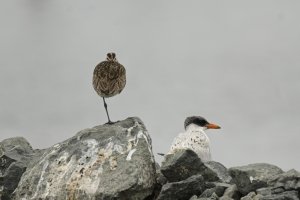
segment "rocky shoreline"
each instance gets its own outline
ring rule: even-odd
[[[160,167],[154,160],[151,138],[140,118],[129,118],[112,125],[102,125],[80,131],[74,137],[43,150],[34,150],[28,142],[22,137],[9,138],[0,142],[0,200],[7,200],[45,199],[49,200],[72,199],[136,200],[207,200],[211,199],[230,200],[290,200],[296,200],[300,198],[300,173],[293,169],[286,172],[276,166],[265,163],[250,164],[245,166],[227,168],[220,163],[214,161],[204,162],[191,150],[181,150],[171,155],[166,155]]]

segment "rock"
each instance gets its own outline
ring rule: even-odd
[[[156,182],[162,186],[163,185],[167,183],[167,180],[165,176],[159,171],[157,171],[156,174]]]
[[[216,193],[212,193],[210,196],[206,197],[199,197],[199,198],[195,195],[191,198],[189,199],[192,200],[218,200],[219,198],[217,194]]]
[[[226,168],[221,164],[217,162],[212,161],[203,163],[196,153],[191,150],[187,149],[177,150],[174,154],[169,154],[165,156],[165,160],[162,163],[161,170],[162,174],[166,177],[169,182],[174,182],[184,180],[192,176],[197,174],[201,174],[206,181],[217,181],[230,182],[231,178],[228,173]]]
[[[161,185],[161,186],[167,183],[167,181],[168,181],[166,177],[161,173],[159,164],[157,162],[156,164],[156,180],[157,184]]]
[[[219,195],[216,194],[215,189],[216,188],[210,188],[212,189],[207,189],[198,197],[201,197],[197,199],[219,199]]]
[[[31,199],[35,200],[42,199],[54,200],[93,199],[103,199],[107,200],[114,199],[144,199],[151,194],[155,183],[155,163],[152,151],[151,140],[145,127],[140,119],[136,118],[129,118],[111,125],[103,125],[81,131],[75,136],[48,149],[40,158],[36,163],[32,163],[23,175],[17,188],[14,193],[14,199]]]
[[[195,195],[194,195],[188,200],[198,200],[198,197]]]
[[[261,188],[256,190],[256,193],[261,195],[264,196],[275,194],[281,193],[284,192],[284,189],[280,187],[268,187],[266,188]]]
[[[232,177],[230,176],[228,171],[226,167],[220,163],[218,162],[212,161],[211,161],[204,163],[207,169],[203,172],[201,172],[201,175],[206,179],[210,181],[217,180],[226,183],[230,183],[232,179]]]
[[[166,177],[168,181],[173,182],[184,180],[194,175],[199,174],[199,171],[203,170],[203,163],[201,160],[194,151],[188,149],[186,150],[179,150],[177,151],[173,154],[167,154],[165,157],[164,161],[162,162],[161,169],[162,174]]]
[[[241,198],[241,200],[260,200],[262,197],[262,195],[256,195],[256,193],[254,192],[250,192],[249,194]]]
[[[218,199],[220,200],[235,200],[235,199],[225,196],[223,196]]]
[[[162,189],[157,199],[158,200],[184,200],[189,199],[194,195],[199,195],[203,192],[204,188],[204,180],[202,176],[200,175],[194,175],[185,180],[178,182],[173,182],[163,185]]]
[[[151,139],[140,119],[136,118],[129,118],[111,125],[103,125],[81,131],[71,138],[44,150],[34,150],[25,139],[20,137],[7,139],[0,142],[0,200],[73,200],[77,199],[94,200],[155,200],[218,200],[299,200],[300,194],[300,173],[295,170],[284,172],[279,168],[273,165],[261,163],[228,169],[220,163],[214,161],[202,162],[195,152],[191,150],[179,150],[172,154],[166,155],[161,167],[155,162],[152,150]]]
[[[251,164],[246,166],[238,167],[234,167],[229,169],[229,173],[233,179],[232,178],[232,182],[236,184],[239,191],[244,195],[246,195],[252,191],[254,191],[259,188],[265,187],[267,186],[267,182],[277,175],[283,173],[281,169],[276,166],[268,164],[262,163],[259,163],[255,164]]]
[[[204,200],[219,199],[219,197],[223,195],[225,190],[230,187],[233,187],[230,184],[217,182],[205,182],[204,187],[204,193],[203,191],[199,197],[198,198],[195,194],[190,200]]]
[[[269,195],[260,197],[259,200],[299,200],[299,196],[297,191],[287,191],[277,194]]]
[[[224,193],[227,188],[231,187],[231,185],[226,183],[214,182],[207,182],[209,183],[205,183],[205,188],[207,188],[200,196],[200,197],[205,198],[211,197],[214,193],[219,197],[223,196]]]
[[[300,185],[300,176],[299,172],[293,169],[283,173],[275,176],[270,180],[268,181],[268,185],[269,187],[257,189],[256,192],[264,197],[260,198],[266,200],[274,199],[278,200],[285,199],[299,199]]]
[[[238,190],[236,185],[232,185],[226,189],[222,197],[220,197],[220,200],[239,200],[241,196],[240,192]]]
[[[286,190],[298,190],[300,193],[300,173],[297,171],[293,169],[281,174],[280,174],[276,176],[271,180],[267,183],[275,187],[281,187],[285,189]]]
[[[216,188],[210,188],[208,189],[207,189],[198,197],[203,198],[209,198],[210,197],[214,194],[216,194]],[[222,193],[221,197],[223,195]]]
[[[167,183],[167,180],[162,173],[161,173],[159,164],[157,162],[156,165],[156,183],[151,197],[149,197],[149,200],[157,199],[158,196],[160,192],[163,185]]]
[[[11,194],[17,186],[21,177],[25,170],[30,160],[34,158],[35,153],[31,146],[27,141],[27,140],[21,137],[14,137],[16,138],[11,138],[4,140],[0,143],[0,196],[2,200],[10,199]]]
[[[273,199],[283,200],[288,199],[298,199],[297,195],[298,196],[299,196],[297,191],[285,191],[284,188],[280,187],[270,187],[266,188],[262,188],[257,190],[257,195],[259,198],[260,199],[270,200]]]

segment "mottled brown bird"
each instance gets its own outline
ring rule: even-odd
[[[111,97],[116,95],[120,93],[124,88],[126,84],[126,71],[123,65],[118,62],[116,58],[116,54],[114,53],[108,53],[107,56],[106,61],[101,62],[95,67],[93,75],[93,86],[98,95],[102,97],[103,99],[104,105],[108,119],[108,124],[112,124],[113,123],[110,119],[108,112],[107,105],[105,101],[105,98]]]

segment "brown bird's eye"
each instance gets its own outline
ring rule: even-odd
[[[116,55],[115,53],[112,53],[112,57],[113,59],[117,56]]]

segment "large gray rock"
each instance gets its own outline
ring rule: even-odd
[[[205,184],[205,188],[208,188],[198,197],[203,198],[207,198],[217,195],[219,197],[223,196],[224,193],[227,188],[231,187],[231,185],[226,183],[214,182],[206,182]]]
[[[300,173],[297,171],[293,169],[281,174],[280,174],[276,176],[271,180],[267,183],[270,185],[276,187],[281,187],[285,189],[286,190],[298,190],[300,193]]]
[[[299,200],[299,196],[297,191],[287,191],[277,194],[270,195],[264,196],[260,196],[259,200]]]
[[[209,197],[197,197],[196,195],[192,196],[189,200],[218,200],[219,198],[217,194],[216,193],[212,193]]]
[[[258,194],[258,195],[254,192],[250,192],[249,194],[241,198],[241,200],[260,200],[262,197],[262,195]]]
[[[201,160],[194,151],[190,150],[186,150],[182,149],[177,151],[173,154],[167,154],[164,159],[163,161],[160,169],[162,173],[167,179],[168,181],[172,182],[176,182],[187,179],[188,178],[199,173],[200,170],[203,170],[203,163]]]
[[[155,183],[155,164],[152,151],[151,140],[145,127],[139,118],[129,118],[111,125],[103,125],[81,131],[75,136],[48,149],[38,161],[32,163],[23,175],[17,188],[14,193],[14,199],[18,200],[34,199],[60,200],[83,199],[103,199],[107,200],[114,199],[130,199],[135,200],[144,199],[151,194]]]
[[[286,190],[282,187],[269,187],[267,188],[261,188],[257,190],[256,194],[258,195],[254,196],[260,200],[261,199],[269,200],[270,199],[279,199],[277,200],[284,199],[298,199],[299,195],[297,191],[293,190]]]
[[[267,182],[268,186],[269,187],[257,189],[256,192],[259,196],[260,194],[260,199],[264,200],[275,199],[279,200],[284,199],[299,199],[300,185],[300,176],[299,172],[293,169],[287,172],[273,176],[272,179]]]
[[[267,182],[271,180],[277,175],[283,173],[283,171],[278,167],[270,164],[262,163],[257,163],[239,167],[234,167],[229,169],[229,173],[233,179],[232,182],[236,184],[239,191],[244,195],[246,195],[252,191],[254,191],[259,188],[266,187],[268,186]]]
[[[206,181],[215,181],[230,182],[231,178],[226,168],[221,164],[217,162],[212,161],[208,162],[202,162],[198,155],[194,151],[187,149],[183,149],[177,151],[173,154],[166,155],[164,160],[162,163],[161,170],[162,174],[166,177],[168,181],[173,182],[184,180],[194,175],[201,174]]]
[[[21,177],[29,163],[35,156],[35,152],[30,145],[24,138],[20,137],[14,137],[16,138],[11,138],[4,140],[0,143],[0,199],[5,200],[10,198],[11,194],[17,186]]]
[[[185,180],[178,182],[166,183],[168,184],[163,185],[162,189],[157,199],[158,200],[185,200],[189,199],[194,195],[199,195],[203,192],[204,188],[204,180],[202,176],[200,175],[194,175]]]
[[[262,196],[266,196],[276,194],[281,193],[285,191],[282,187],[268,187],[266,188],[261,188],[256,190],[256,193],[262,195]]]
[[[156,182],[153,192],[151,196],[146,199],[148,200],[152,200],[157,198],[160,192],[163,185],[167,183],[167,180],[162,173],[161,173],[159,164],[157,162],[156,164]]]
[[[241,195],[237,188],[238,187],[234,184],[235,185],[232,185],[225,190],[223,196],[219,198],[221,199],[219,200],[239,200],[241,197]]]
[[[230,183],[232,179],[232,177],[230,176],[228,171],[226,167],[220,163],[219,162],[211,161],[207,161],[209,162],[205,162],[204,164],[206,168],[202,173],[201,171],[202,176],[208,180],[211,181],[215,180],[226,183]]]

